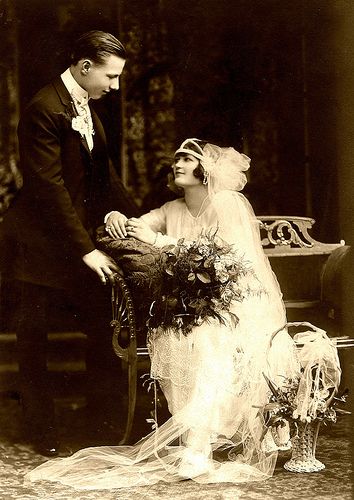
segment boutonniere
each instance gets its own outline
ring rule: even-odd
[[[65,119],[69,121],[73,130],[79,132],[82,138],[85,138],[85,133],[89,133],[94,136],[94,131],[92,125],[88,119],[87,115],[79,115],[73,101],[70,101],[66,107],[64,112],[58,114],[64,115]]]
[[[72,126],[74,120],[78,117],[78,114],[73,101],[70,101],[63,112],[55,113],[62,116],[67,120],[67,121],[71,123]]]
[[[89,128],[88,124],[88,120],[86,116],[82,116],[78,115],[74,117],[73,117],[71,121],[72,130],[80,132],[81,137],[84,137]]]

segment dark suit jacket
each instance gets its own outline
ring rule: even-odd
[[[20,165],[23,176],[23,186],[12,205],[5,215],[2,230],[2,272],[5,277],[14,278],[48,286],[65,288],[84,265],[81,257],[95,248],[93,237],[95,228],[103,223],[103,216],[109,211],[117,208],[117,200],[112,200],[109,173],[109,166],[105,135],[102,125],[95,112],[91,109],[95,132],[93,152],[90,152],[86,140],[76,131],[72,130],[71,121],[75,111],[70,96],[60,77],[37,93],[25,110],[19,124],[18,132],[20,151]]]

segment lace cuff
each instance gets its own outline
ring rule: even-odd
[[[177,243],[177,239],[173,237],[165,235],[164,236],[161,232],[157,232],[156,240],[155,241],[153,245],[154,247],[161,248],[167,245],[176,245]]]

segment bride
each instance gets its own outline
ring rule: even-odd
[[[203,322],[186,335],[159,326],[149,330],[148,344],[151,361],[151,377],[158,380],[166,397],[171,415],[170,419],[133,446],[107,446],[84,449],[69,457],[52,460],[41,465],[26,476],[31,481],[41,480],[56,481],[81,489],[110,489],[154,484],[160,481],[172,482],[190,478],[200,483],[223,482],[239,483],[247,481],[264,480],[273,474],[277,457],[276,447],[267,445],[266,430],[259,408],[268,403],[269,391],[264,374],[279,385],[298,371],[294,344],[285,327],[286,316],[280,288],[262,248],[257,220],[247,199],[240,193],[246,182],[245,172],[249,167],[250,159],[232,148],[224,148],[195,139],[186,139],[175,153],[173,165],[174,184],[183,190],[183,197],[167,203],[139,218],[128,219],[118,212],[110,212],[106,222],[106,230],[112,238],[130,236],[159,248],[169,244],[175,244],[182,237],[189,241],[196,240],[203,231],[215,230],[220,238],[228,243],[250,263],[262,291],[248,295],[244,300],[232,302],[231,311],[239,318],[236,325],[227,313],[222,323],[213,318]]]

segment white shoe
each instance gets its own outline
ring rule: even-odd
[[[211,468],[210,460],[204,454],[196,452],[186,449],[183,457],[180,464],[178,473],[180,477],[187,479],[191,479],[200,476],[209,472]]]

